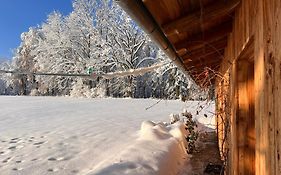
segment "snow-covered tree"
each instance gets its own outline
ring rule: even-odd
[[[74,69],[73,63],[71,59],[71,53],[69,50],[69,41],[66,34],[66,29],[63,16],[59,12],[54,12],[49,15],[47,20],[40,29],[41,37],[41,41],[36,51],[37,53],[36,58],[35,56],[37,70],[41,72],[57,73],[66,71],[69,72],[73,72],[75,68]],[[57,95],[63,91],[69,91],[71,83],[73,80],[66,77],[42,76],[37,77],[39,84],[39,90],[41,94]]]
[[[66,23],[68,30],[68,36],[71,44],[73,60],[77,61],[76,62],[76,66],[80,69],[79,73],[86,73],[87,68],[93,67],[95,71],[99,72],[103,70],[103,65],[102,61],[104,56],[105,51],[104,42],[98,30],[94,25],[95,12],[98,5],[98,2],[95,0],[77,0],[73,2],[73,11],[66,19]],[[89,88],[99,88],[100,84],[99,79],[95,80],[97,81],[87,80],[82,81],[84,84],[88,84]]]
[[[35,28],[30,28],[28,32],[23,33],[21,36],[21,40],[22,40],[21,44],[16,51],[14,58],[13,57],[11,68],[12,68],[16,71],[23,72],[33,72],[37,70],[35,66],[36,62],[35,58],[37,53],[36,54],[36,50],[39,44],[39,35],[40,35],[37,29]],[[14,94],[23,95],[28,95],[32,89],[36,88],[36,84],[35,77],[31,75],[27,75],[15,74],[12,77],[11,87],[12,86],[13,86]]]
[[[97,4],[96,0],[77,0],[73,2],[74,11],[66,18],[66,25],[68,29],[68,37],[70,41],[73,55],[73,59],[77,61],[77,64],[81,63],[81,71],[84,71],[90,66],[96,65],[96,68],[101,61],[102,47],[102,40],[97,30],[94,26],[94,16],[95,8],[94,8]]]
[[[10,90],[9,86],[11,82],[11,77],[10,75],[1,73],[0,76],[0,95],[6,95],[11,94],[10,92],[11,88]],[[0,69],[3,70],[9,70],[11,66],[11,64],[9,60],[4,59],[0,59]]]
[[[164,62],[170,62],[164,54],[135,23],[128,16],[124,11],[111,0],[73,0],[73,10],[69,15],[64,16],[58,12],[54,12],[49,15],[47,20],[40,26],[31,29],[27,32],[23,34],[21,46],[19,47],[12,65],[18,71],[72,74],[82,74],[86,73],[87,68],[92,67],[97,74],[106,74],[114,72],[130,71]],[[116,97],[140,97],[145,98],[149,97],[162,98],[189,98],[196,86],[172,64],[167,64],[155,72],[149,72],[138,76],[132,75],[116,77],[109,79],[98,77],[94,80],[63,76],[42,76],[18,75],[13,76],[15,91],[19,94],[30,94],[28,93],[43,95],[65,95],[94,97],[106,95]]]
[[[108,69],[108,71],[126,71],[132,69],[136,69],[144,66],[148,66],[156,62],[156,53],[155,53],[157,49],[154,44],[153,45],[145,33],[144,34],[120,7],[107,1],[103,1],[102,8],[97,10],[97,20],[97,26],[102,36],[105,40],[108,48],[106,56],[104,62]],[[135,76],[124,77],[115,79],[111,81],[113,87],[113,91],[118,91],[119,95],[133,97],[135,90],[137,82]]]

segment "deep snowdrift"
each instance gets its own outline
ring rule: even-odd
[[[186,158],[186,142],[185,137],[187,133],[183,124],[179,122],[174,124],[167,127],[162,123],[156,124],[150,121],[144,121],[142,125],[139,138],[133,142],[133,144],[127,148],[112,160],[105,163],[106,167],[101,165],[98,169],[102,169],[91,174],[104,175],[123,175],[127,174],[134,175],[173,175],[177,173]]]
[[[170,113],[179,113],[186,107],[193,113],[200,112],[201,117],[207,110],[213,111],[213,105],[209,105],[202,110],[198,107],[198,102],[193,102],[183,103],[179,101],[163,101],[149,110],[144,109],[156,102],[156,100],[110,99],[83,99],[48,97],[0,97],[1,112],[0,117],[0,169],[1,175],[10,174],[88,174],[98,174],[102,175],[117,174],[174,174],[180,167],[185,157],[183,145],[185,141],[183,138],[185,131],[180,123],[168,126],[153,122],[164,121],[168,122],[168,117]],[[197,118],[208,124],[213,118],[208,116],[207,118]]]

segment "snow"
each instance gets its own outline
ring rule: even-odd
[[[157,100],[147,99],[82,99],[62,97],[12,97],[0,96],[0,103],[1,107],[0,120],[0,169],[1,175],[12,174],[34,174],[38,175],[51,174],[97,174],[101,175],[118,174],[130,174],[134,175],[141,174],[164,174],[162,175],[174,174],[178,171],[186,158],[184,146],[186,144],[184,137],[187,133],[180,122],[170,125],[166,125],[159,121],[168,122],[170,113],[180,113],[185,108],[189,109],[192,113],[196,113],[198,103],[206,105],[206,102],[189,102],[185,103],[178,101],[163,101],[148,110],[146,108],[157,102]],[[204,106],[204,108],[196,118],[209,124],[209,118],[201,117],[208,110],[213,111],[214,104]]]
[[[170,114],[170,123],[172,124],[180,120],[180,116],[177,114]]]
[[[138,97],[145,98],[149,97],[174,99],[181,98],[185,100],[190,99],[199,99],[206,98],[205,92],[200,92],[189,76],[186,76],[174,66],[165,54],[157,46],[129,17],[116,3],[112,2],[96,0],[73,0],[73,11],[67,15],[63,15],[59,12],[51,12],[45,21],[40,25],[32,27],[21,35],[21,42],[18,48],[16,48],[12,60],[6,63],[0,63],[0,95],[47,95],[52,96],[79,95],[89,97],[99,97],[103,96],[106,89],[106,96],[115,97]],[[94,68],[94,74],[85,74],[88,67]]]
[[[214,115],[215,107],[215,103],[212,101],[206,102],[208,101],[188,101],[186,102],[185,103],[186,107],[184,111],[182,112],[185,112],[185,110],[189,111],[192,115],[194,119],[198,122],[198,130],[201,131],[211,131],[215,129],[216,129],[216,121]],[[199,115],[196,114],[198,113]],[[205,114],[206,116],[203,115]]]
[[[105,163],[106,166],[100,166],[98,172],[92,174],[105,175],[114,174],[118,175],[122,174],[141,175],[155,175],[153,174],[169,175],[176,174],[181,166],[182,166],[186,157],[186,153],[185,149],[186,145],[186,141],[185,137],[187,133],[182,123],[177,123],[168,127],[161,123],[157,124],[150,121],[144,121],[142,125],[139,138],[133,142],[134,143],[114,158]]]

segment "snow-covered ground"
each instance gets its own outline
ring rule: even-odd
[[[173,126],[166,127],[162,124],[154,126],[154,123],[146,122],[142,122],[148,120],[156,122],[160,121],[169,122],[169,113],[180,113],[185,107],[195,115],[197,111],[201,112],[196,116],[201,123],[209,124],[214,123],[214,119],[208,111],[212,112],[214,107],[213,103],[205,108],[206,102],[202,103],[203,110],[202,111],[199,102],[162,101],[148,110],[146,108],[156,103],[158,100],[146,99],[82,99],[62,97],[9,97],[1,96],[0,101],[1,110],[0,114],[0,175],[13,174],[29,175],[32,174],[40,175],[49,174],[97,174],[101,175],[118,174],[173,174],[176,170],[178,162],[170,161],[174,158],[185,160],[174,150],[180,150],[180,147],[175,148],[174,144],[180,137],[177,131],[179,127]],[[207,118],[202,115],[207,113]]]

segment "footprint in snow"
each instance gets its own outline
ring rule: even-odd
[[[11,144],[16,143],[18,143],[18,141],[16,140],[8,142]]]
[[[24,162],[21,160],[19,160],[15,162],[18,164]]]
[[[40,146],[41,146],[45,143],[47,142],[45,141],[40,141],[42,142],[37,142],[32,145],[36,146],[36,148],[40,148]]]
[[[41,145],[45,143],[45,141],[40,141],[42,142],[37,142],[32,145],[36,145],[35,146]]]
[[[2,155],[6,155],[12,152],[12,150],[8,149],[4,151],[1,151],[0,153],[0,157]],[[0,172],[0,174],[1,174],[1,173]]]
[[[17,147],[15,146],[10,146],[12,147],[7,148],[12,151],[16,150]]]
[[[57,159],[53,157],[52,157],[47,160],[49,161],[57,161]]]
[[[5,159],[1,162],[4,163],[8,163],[12,157],[9,157]]]
[[[56,168],[50,168],[46,171],[51,172],[55,172],[59,170]]]
[[[35,158],[30,161],[37,161],[39,159]]]
[[[47,160],[50,161],[55,161],[68,160],[63,157],[54,158],[56,157],[51,157]]]
[[[18,138],[12,138],[9,143],[12,144],[17,143],[22,139]]]
[[[19,140],[19,138],[12,138],[11,141]]]
[[[16,167],[11,170],[18,171],[22,170],[22,168],[18,168]]]

